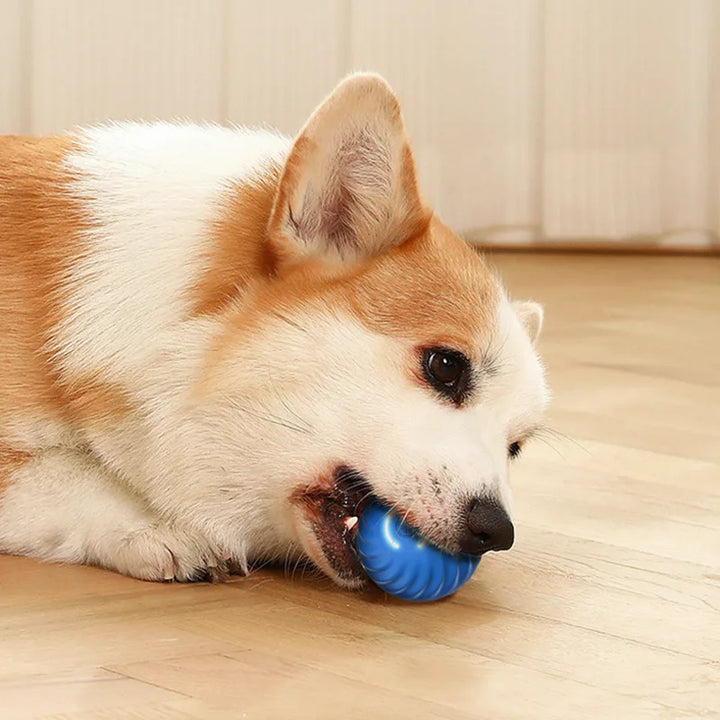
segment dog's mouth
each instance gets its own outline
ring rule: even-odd
[[[364,508],[374,495],[366,479],[354,469],[340,465],[329,478],[321,480],[316,484],[298,489],[293,496],[293,503],[302,515],[301,522],[313,537],[306,538],[309,545],[307,549],[313,561],[324,571],[343,585],[350,587],[360,587],[367,577],[358,558],[355,542],[358,520]]]

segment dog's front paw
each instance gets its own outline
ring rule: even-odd
[[[120,541],[113,556],[101,564],[129,576],[145,580],[166,582],[170,581],[191,582],[201,581],[214,582],[221,582],[227,579],[230,573],[229,562],[219,550],[203,539],[166,525],[154,525],[145,529],[132,533]]]

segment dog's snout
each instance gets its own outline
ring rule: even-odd
[[[486,499],[473,499],[468,506],[465,527],[461,530],[460,547],[461,552],[479,555],[489,551],[497,551],[510,549],[514,541],[514,527],[506,511],[494,501]]]

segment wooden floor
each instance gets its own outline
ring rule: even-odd
[[[372,592],[356,595],[341,592],[322,579],[265,570],[222,586],[146,584],[92,568],[46,566],[24,559],[0,557],[0,720],[41,717],[68,720],[235,720],[239,718],[459,718],[547,720],[551,719],[720,718],[720,259],[509,255],[492,258],[515,297],[529,296],[546,303],[547,321],[541,345],[555,393],[550,422],[558,431],[529,446],[514,471],[518,539],[512,552],[486,556],[472,581],[452,599],[428,605],[407,604]]]

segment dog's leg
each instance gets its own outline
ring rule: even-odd
[[[134,495],[110,472],[90,456],[73,450],[52,449],[34,455],[14,454],[12,463],[0,464],[0,552],[37,557],[51,561],[98,565],[141,579],[158,581],[173,580],[221,579],[225,573],[224,563],[218,559],[218,552],[205,541],[156,517],[140,498]]]

